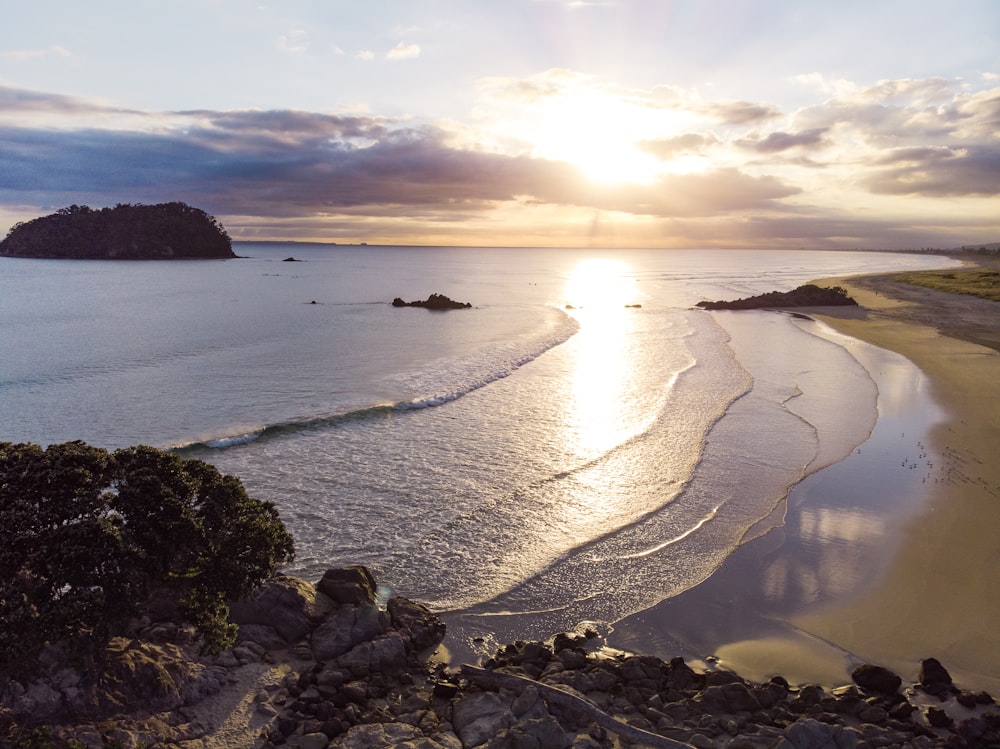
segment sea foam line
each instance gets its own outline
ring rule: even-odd
[[[453,379],[457,370],[461,377],[452,386],[433,393],[399,401],[371,405],[338,413],[307,417],[280,422],[240,433],[175,445],[170,448],[176,452],[185,452],[203,449],[224,449],[244,445],[259,440],[312,430],[334,427],[347,422],[387,416],[392,413],[413,411],[444,405],[511,375],[518,369],[536,359],[549,350],[569,340],[579,329],[579,323],[561,311],[563,322],[552,335],[539,341],[526,351],[511,353],[512,345],[489,346],[475,355],[450,363],[446,367],[422,373],[421,379],[437,385],[450,374]]]

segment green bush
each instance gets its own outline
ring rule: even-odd
[[[232,643],[236,628],[227,622],[227,600],[243,598],[294,555],[293,542],[272,503],[250,498],[237,478],[222,475],[208,464],[144,446],[111,452],[76,441],[42,448],[32,444],[0,443],[0,664],[9,668],[24,664],[48,642],[64,641],[94,653],[112,637],[126,633],[130,620],[144,611],[152,593],[175,596],[182,618],[198,627],[207,650],[218,651]]]

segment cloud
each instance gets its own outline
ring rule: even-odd
[[[47,58],[72,58],[74,54],[62,46],[56,45],[51,46],[39,49],[28,49],[0,51],[0,59],[6,59],[18,62],[27,62]]]
[[[868,189],[875,193],[894,195],[920,195],[937,197],[984,196],[1000,196],[1000,147],[974,147],[955,149],[943,146],[894,149],[884,154],[877,162],[878,169],[866,182]]]
[[[805,148],[824,147],[829,144],[825,136],[828,128],[814,128],[796,133],[790,133],[779,131],[772,132],[762,138],[746,138],[736,141],[737,146],[760,153],[771,154],[797,148]]]
[[[371,61],[375,59],[375,53],[367,49],[358,51],[355,56],[357,60],[366,61]]]
[[[711,147],[720,143],[719,138],[712,133],[687,133],[685,134],[661,139],[640,141],[636,146],[642,151],[652,155],[663,161],[667,161],[682,154],[703,154]]]
[[[798,191],[772,177],[753,177],[732,168],[699,175],[674,175],[652,185],[612,188],[583,181],[572,164],[451,147],[444,133],[433,128],[402,128],[380,118],[336,116],[294,111],[174,112],[180,126],[151,132],[84,129],[73,131],[34,130],[9,126],[0,130],[5,178],[0,196],[6,202],[31,196],[40,204],[81,203],[81,194],[100,204],[186,199],[218,214],[269,216],[308,216],[323,212],[359,210],[370,216],[421,216],[428,210],[455,215],[527,199],[537,204],[582,207],[652,216],[687,216],[763,207]]]
[[[283,34],[278,37],[278,49],[283,52],[293,54],[303,54],[308,50],[309,44],[307,32],[300,29],[296,29]]]
[[[0,84],[0,116],[14,114],[47,112],[57,114],[119,113],[124,112],[138,113],[137,110],[127,110],[109,107],[103,104],[85,98],[27,90]]]
[[[776,110],[754,102],[708,101],[671,86],[643,90],[619,88],[572,71],[555,71],[525,79],[493,79],[485,84],[486,101],[505,103],[472,126],[449,122],[448,128],[385,117],[290,110],[196,110],[161,112],[121,109],[95,100],[0,86],[0,206],[39,206],[43,213],[73,203],[99,206],[125,202],[187,201],[217,215],[237,237],[243,230],[318,237],[333,223],[358,229],[382,227],[382,236],[423,235],[425,225],[456,239],[473,226],[495,231],[511,219],[533,238],[546,236],[527,216],[558,217],[564,226],[588,224],[596,214],[602,227],[618,221],[622,236],[653,237],[661,230],[710,244],[774,240],[813,246],[948,246],[938,241],[911,242],[920,230],[938,238],[949,232],[953,203],[934,209],[934,199],[971,200],[964,217],[987,233],[998,224],[977,206],[1000,193],[1000,89],[973,90],[937,80],[880,82],[785,116],[768,129]],[[601,184],[584,178],[577,165],[497,137],[486,126],[502,127],[524,102],[544,105],[563,117],[549,133],[556,141],[585,133],[584,147],[599,149],[621,136],[629,116],[641,111],[656,117],[654,135],[621,140],[682,173],[663,172],[642,184]],[[895,218],[865,222],[852,214],[860,204]],[[823,176],[807,157],[823,148]],[[626,102],[621,112],[607,112],[607,102]],[[891,229],[905,215],[907,231]]]
[[[386,59],[392,61],[397,61],[415,59],[420,56],[420,47],[416,44],[407,44],[403,42],[399,42],[390,50],[386,54]]]
[[[770,120],[781,116],[781,111],[773,106],[742,101],[720,101],[703,104],[695,109],[725,124],[736,125],[746,125]]]

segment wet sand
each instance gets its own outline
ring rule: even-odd
[[[961,687],[1000,692],[1000,478],[1000,334],[1000,304],[898,284],[887,275],[820,281],[845,286],[862,308],[826,308],[807,311],[817,320],[859,341],[858,348],[882,377],[883,398],[877,430],[854,456],[806,479],[790,493],[784,524],[739,549],[702,585],[616,624],[609,644],[628,650],[662,655],[710,656],[746,677],[757,679],[780,673],[794,682],[846,683],[850,669],[861,661],[880,663],[915,681],[920,659],[932,656],[942,661]]]

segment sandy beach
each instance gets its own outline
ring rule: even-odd
[[[862,661],[879,663],[915,680],[920,659],[933,656],[944,662],[962,687],[1000,691],[1000,598],[995,589],[1000,560],[1000,468],[995,459],[1000,442],[1000,304],[901,284],[886,275],[818,281],[845,286],[861,307],[813,309],[807,313],[835,330],[884,351],[876,367],[892,366],[895,353],[913,363],[924,376],[910,388],[918,393],[894,405],[901,413],[880,414],[882,426],[854,457],[809,478],[790,494],[784,525],[739,548],[717,572],[696,588],[618,623],[611,644],[633,651],[707,656],[751,679],[780,673],[795,682],[848,683],[850,668]],[[934,409],[922,442],[906,435],[908,409]],[[876,463],[873,451],[896,458]]]

